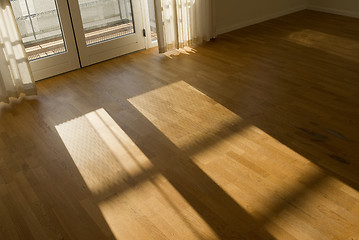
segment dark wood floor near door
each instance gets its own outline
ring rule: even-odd
[[[156,49],[142,51],[58,76],[37,83],[39,95],[0,105],[0,239],[48,240],[53,239],[241,239],[359,239],[359,20],[346,17],[311,11],[303,11],[221,35],[215,40],[178,55],[167,56],[158,54]]]

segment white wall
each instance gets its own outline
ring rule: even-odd
[[[313,10],[317,10],[331,13],[355,17],[359,18],[359,0],[308,0],[308,8]]]
[[[216,21],[217,33],[219,34],[227,32],[243,27],[267,20],[273,18],[288,14],[294,12],[305,9],[307,4],[307,0],[216,0]],[[336,0],[339,1],[345,1],[343,0]],[[359,1],[359,0],[351,0],[354,1]]]

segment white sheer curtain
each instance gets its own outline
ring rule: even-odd
[[[11,6],[9,0],[0,0],[0,102],[9,102],[9,97],[19,97],[21,93],[32,95],[36,94],[36,89],[33,78],[22,41]]]
[[[208,41],[216,36],[215,29],[215,17],[214,13],[215,5],[215,0],[155,0],[155,7],[158,43],[160,54],[170,50],[181,48],[206,41]]]

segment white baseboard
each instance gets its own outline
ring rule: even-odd
[[[334,9],[330,8],[326,8],[310,5],[309,5],[307,9],[317,11],[329,13],[340,15],[346,16],[350,17],[359,18],[359,12],[349,11]]]
[[[303,5],[290,9],[282,11],[272,14],[268,15],[258,18],[249,20],[242,22],[237,23],[233,25],[226,27],[224,27],[217,29],[217,34],[221,34],[225,33],[242,28],[252,25],[262,22],[272,19],[276,18],[306,9],[307,7],[304,5]]]

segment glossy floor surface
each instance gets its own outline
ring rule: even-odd
[[[156,48],[135,53],[42,81],[37,83],[39,95],[0,105],[0,239],[48,240],[53,239],[89,240],[110,239],[287,239],[359,239],[359,29],[359,20],[340,16],[310,11],[303,11],[219,36],[215,41],[172,55],[159,55]]]

